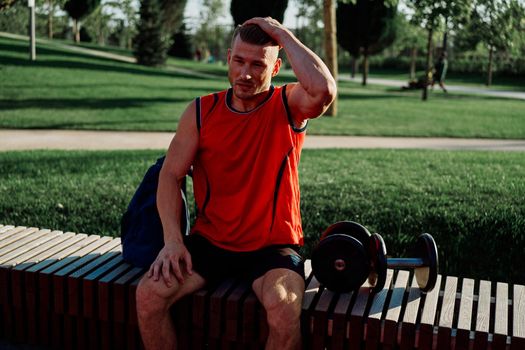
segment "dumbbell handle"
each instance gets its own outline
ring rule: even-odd
[[[386,260],[388,269],[389,268],[415,268],[425,266],[424,261],[420,258],[387,258]]]

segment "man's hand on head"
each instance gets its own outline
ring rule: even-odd
[[[289,32],[289,30],[278,21],[271,17],[254,17],[244,22],[243,25],[252,24],[257,25],[278,43],[280,48],[283,46],[281,41],[283,32]]]
[[[167,242],[160,252],[148,271],[148,277],[158,281],[161,276],[168,287],[171,287],[173,283],[172,279],[174,274],[176,279],[180,284],[184,284],[184,275],[183,268],[188,275],[192,275],[192,262],[190,253],[182,242]]]

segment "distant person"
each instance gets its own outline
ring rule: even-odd
[[[247,280],[266,311],[269,330],[266,349],[301,349],[300,318],[305,285],[303,260],[297,250],[303,243],[303,232],[301,226],[298,167],[308,119],[315,118],[323,114],[335,98],[336,84],[327,67],[317,55],[298,40],[291,31],[272,18],[253,18],[235,30],[227,56],[230,89],[198,98],[189,104],[182,116],[160,173],[157,195],[157,205],[163,228],[164,246],[137,288],[137,315],[145,349],[174,349],[176,344],[175,328],[169,312],[171,306],[183,297],[207,285],[214,285],[229,277],[240,276]],[[192,167],[194,192],[198,213],[190,235],[183,238],[179,225],[182,202],[179,183]],[[282,61],[278,56],[279,47],[285,52],[298,81],[281,86],[274,86],[271,79],[279,73]]]
[[[446,51],[443,51],[439,57],[434,67],[434,73],[431,85],[433,90],[435,82],[438,82],[439,86],[440,86],[446,94],[447,90],[444,85],[445,78],[448,66],[447,55]]]

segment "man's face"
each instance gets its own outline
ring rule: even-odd
[[[273,46],[267,45],[263,46],[250,44],[245,42],[238,36],[235,40],[232,48],[228,50],[228,65],[229,63],[228,77],[234,93],[237,98],[247,100],[254,98],[259,94],[268,90],[271,83],[271,78],[277,74],[281,65],[281,61],[278,57],[279,46]]]

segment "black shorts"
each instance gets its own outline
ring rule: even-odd
[[[299,247],[291,245],[279,245],[266,247],[260,250],[249,252],[238,252],[225,250],[215,246],[199,234],[192,234],[185,237],[185,244],[191,255],[192,260],[193,270],[203,277],[209,285],[215,285],[229,278],[235,277],[243,279],[250,283],[262,276],[270,270],[278,268],[288,269],[297,272],[303,279],[305,278],[304,267],[304,261],[297,251]]]

